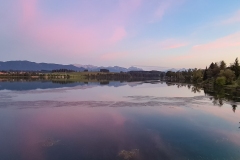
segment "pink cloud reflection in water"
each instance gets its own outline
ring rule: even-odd
[[[115,142],[118,143],[124,135],[124,130],[123,126],[126,120],[122,115],[112,110],[108,109],[107,113],[104,109],[92,108],[84,108],[61,108],[57,109],[53,108],[43,110],[35,112],[35,111],[32,112],[33,116],[26,116],[24,121],[29,123],[25,124],[20,121],[18,125],[23,126],[21,133],[22,133],[21,138],[25,139],[23,143],[21,148],[22,158],[27,160],[34,159],[37,157],[42,157],[39,159],[43,159],[47,158],[43,156],[45,151],[51,147],[42,147],[42,143],[49,139],[55,140],[59,140],[59,137],[67,138],[72,136],[76,142],[80,140],[85,137],[88,137],[86,133],[90,133],[94,136],[91,138],[96,138],[95,132],[99,136],[106,137]],[[60,139],[59,145],[64,145],[65,141]],[[54,137],[55,134],[58,137]]]
[[[42,157],[42,159],[48,159],[45,154],[54,147],[62,146],[66,147],[70,144],[74,143],[80,150],[85,146],[89,151],[99,149],[102,151],[100,146],[105,147],[112,145],[114,149],[118,150],[125,149],[142,147],[131,137],[141,137],[150,141],[154,144],[154,148],[169,158],[175,158],[169,155],[181,155],[181,150],[177,147],[170,147],[167,145],[168,141],[164,139],[164,127],[162,123],[157,121],[159,120],[164,121],[170,128],[179,127],[173,124],[176,119],[180,119],[177,123],[181,126],[181,121],[185,122],[186,126],[194,129],[196,128],[202,130],[202,135],[209,134],[205,138],[211,139],[210,143],[218,143],[222,145],[229,143],[235,145],[240,146],[239,139],[239,134],[224,127],[217,126],[216,120],[223,119],[228,123],[236,122],[238,111],[236,115],[230,113],[233,111],[227,107],[222,110],[218,108],[210,106],[199,106],[198,108],[194,108],[173,106],[171,107],[164,106],[162,107],[149,107],[131,108],[127,107],[121,108],[113,108],[97,107],[93,108],[81,107],[71,107],[49,108],[42,110],[31,111],[31,116],[26,116],[25,119],[26,124],[19,123],[18,125],[23,126],[22,139],[25,139],[21,149],[22,156],[25,159],[31,159],[37,157]],[[160,132],[148,126],[141,126],[144,120],[140,120],[144,117],[147,118],[156,117],[155,122],[153,121],[150,123],[157,123],[161,129]],[[50,138],[61,141],[52,147],[42,147],[39,142],[42,142]],[[205,115],[216,117],[212,123],[202,119],[202,116],[207,116]],[[201,113],[203,110],[207,110],[207,108],[210,108],[208,113],[208,111]],[[181,136],[181,132],[189,132],[180,130],[179,133]],[[195,143],[199,142],[197,137]],[[232,118],[227,117],[232,114]],[[129,125],[132,129],[128,129]],[[216,113],[211,113],[212,110]],[[201,135],[194,135],[198,137]],[[208,125],[205,123],[211,123]],[[137,130],[135,132],[131,130]]]
[[[23,109],[12,108],[1,110],[0,115],[3,119],[0,127],[10,133],[8,137],[1,136],[0,140],[7,139],[8,144],[5,148],[11,147],[11,153],[14,154],[18,153],[20,159],[60,159],[59,156],[63,159],[70,155],[75,157],[67,159],[97,159],[96,156],[106,159],[116,157],[119,151],[124,150],[139,149],[142,159],[160,157],[163,159],[174,159],[184,157],[189,157],[192,159],[197,159],[191,153],[207,158],[210,151],[222,153],[224,158],[230,154],[234,157],[240,157],[236,150],[240,145],[238,124],[240,111],[233,112],[231,107],[228,103],[221,107],[213,106],[211,101],[207,99],[197,99],[200,103],[195,103],[189,97],[196,96],[186,87],[178,88],[175,86],[162,86],[158,84],[144,84],[133,87],[123,86],[117,88],[111,87],[100,87],[88,88],[84,90],[67,88],[64,93],[58,92],[45,92],[43,94],[51,93],[54,97],[66,97],[62,101],[66,101],[76,100],[77,94],[80,101],[84,100],[83,94],[90,97],[87,101],[91,102],[91,98],[98,102],[103,101],[124,101],[142,103],[148,101],[146,95],[160,97],[164,95],[173,99],[168,99],[165,103],[169,102],[173,105],[152,106],[152,107],[143,105],[138,107],[115,107],[99,106],[91,107],[87,106],[75,107],[71,106],[51,107],[46,102],[43,107],[21,108]],[[41,146],[49,139],[54,141],[61,140],[52,146],[46,147]],[[125,96],[144,96],[143,100],[134,100],[121,97]],[[186,97],[188,102],[184,105],[178,105],[178,103],[173,103],[169,100],[175,101],[184,100]],[[34,92],[29,92],[37,98],[42,92]],[[21,97],[18,92],[18,98],[26,98],[27,92],[22,92],[25,96]],[[4,124],[8,124],[8,128],[4,129]],[[60,100],[54,103],[62,103]],[[164,91],[169,91],[165,93],[160,93]],[[174,95],[179,98],[174,99]],[[218,158],[219,154],[214,156]],[[208,150],[205,149],[208,145]],[[187,92],[188,94],[182,95]]]

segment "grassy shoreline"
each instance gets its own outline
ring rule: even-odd
[[[143,75],[138,76],[134,75],[129,74],[131,73],[126,72],[122,72],[118,73],[114,72],[63,72],[43,73],[36,73],[32,72],[34,73],[25,73],[19,74],[21,73],[0,74],[0,79],[22,79],[49,80],[68,81],[83,81],[81,82],[90,81],[111,81],[118,80],[123,81],[121,80],[140,79],[150,79],[152,78],[155,79],[160,77],[155,77]]]

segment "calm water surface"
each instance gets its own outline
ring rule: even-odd
[[[60,84],[49,82],[0,82],[0,160],[7,160],[122,160],[138,159],[141,160],[173,160],[177,159],[182,160],[211,160],[240,160],[240,110],[237,106],[238,102],[223,102],[223,105],[218,105],[211,97],[204,94],[204,91],[197,89],[189,85],[170,85],[158,82],[154,83],[134,82],[129,83],[111,82],[106,85],[100,85],[97,83],[80,83]]]

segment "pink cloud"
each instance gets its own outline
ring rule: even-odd
[[[223,21],[222,20],[222,24],[231,24],[240,22],[240,10],[238,11],[233,15],[229,18]]]
[[[43,159],[47,159],[43,153],[46,148],[42,147],[42,143],[49,139],[58,140],[58,137],[49,137],[49,133],[52,133],[52,135],[60,135],[60,137],[64,137],[75,136],[77,132],[92,129],[98,132],[99,136],[109,134],[107,135],[111,135],[109,138],[117,140],[124,135],[124,131],[123,127],[127,119],[123,115],[118,113],[111,109],[107,112],[100,110],[96,111],[90,108],[85,107],[75,108],[74,112],[73,110],[61,108],[56,115],[56,110],[51,110],[32,113],[34,114],[30,116],[26,116],[24,121],[17,121],[18,125],[22,127],[17,128],[19,132],[19,136],[22,141],[19,145],[21,152],[20,157],[23,159],[30,160],[38,158]],[[27,121],[30,122],[26,125],[25,121]],[[117,128],[120,130],[116,133]],[[32,121],[29,121],[29,117]],[[41,115],[44,114],[44,116]]]
[[[116,8],[111,9],[111,13],[108,13],[101,21],[97,19],[89,23],[86,23],[82,21],[78,21],[79,17],[78,17],[73,13],[66,14],[63,16],[55,17],[50,16],[42,10],[39,6],[39,0],[21,0],[20,5],[22,12],[19,16],[19,22],[21,31],[27,39],[39,46],[51,52],[54,52],[58,54],[69,54],[74,55],[92,53],[98,51],[102,49],[116,45],[116,44],[127,36],[126,27],[130,18],[131,14],[141,5],[141,0],[130,0],[128,3],[121,1],[114,7]],[[93,10],[88,12],[94,12]]]
[[[120,27],[116,28],[111,38],[110,37],[110,42],[113,43],[115,43],[122,40],[125,36],[126,38],[127,33],[124,27]]]
[[[193,46],[193,50],[202,50],[219,49],[231,47],[240,46],[240,32],[238,32],[224,37],[222,38],[220,38],[212,42],[204,44],[198,45]]]
[[[37,16],[38,12],[37,5],[38,0],[21,0],[20,2],[22,9],[23,22],[21,23],[27,23],[34,20]]]
[[[196,45],[192,47],[193,48],[186,53],[178,56],[174,55],[175,56],[170,56],[166,59],[173,61],[177,61],[178,63],[182,63],[183,65],[187,62],[195,62],[191,64],[194,66],[192,67],[198,67],[202,68],[204,67],[201,61],[205,61],[205,65],[207,65],[211,63],[216,61],[225,60],[226,62],[230,62],[234,60],[238,55],[239,57],[240,39],[240,32],[238,32],[233,34],[220,38],[208,43]],[[228,54],[227,58],[226,54]]]

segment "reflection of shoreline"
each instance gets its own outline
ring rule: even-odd
[[[175,85],[179,88],[183,87],[187,87],[194,93],[199,93],[202,91],[204,91],[205,95],[210,97],[210,101],[211,99],[214,105],[222,106],[223,105],[223,101],[226,102],[234,107],[235,104],[236,106],[235,102],[240,102],[240,91],[234,88],[222,88],[224,87],[206,88],[205,86],[205,88],[199,85],[190,84],[186,83],[179,83],[171,82],[167,82],[165,83],[169,86],[175,86]]]
[[[20,81],[22,82],[16,81],[18,82],[13,81],[11,82],[0,82],[0,90],[20,91],[26,91],[40,89],[53,89],[66,88],[70,88],[80,86],[87,86],[92,87],[100,85],[101,82],[87,82],[89,83],[83,82],[73,82],[71,81],[66,83],[62,82],[59,83],[55,81],[30,81],[32,82],[24,81]],[[125,83],[116,82],[115,83],[111,83],[107,85],[118,87],[117,86],[123,85]]]
[[[0,91],[8,90],[11,91],[21,91],[22,94],[26,92],[27,93],[33,93],[58,92],[62,92],[66,90],[79,89],[86,89],[100,86],[115,87],[127,86],[134,87],[145,84],[156,84],[158,83],[165,84],[168,86],[174,86],[178,88],[182,88],[183,87],[188,88],[191,92],[195,93],[199,93],[203,91],[204,91],[205,95],[211,100],[214,105],[222,106],[225,102],[226,103],[232,106],[234,113],[236,109],[238,104],[235,102],[240,102],[240,93],[235,90],[227,90],[223,88],[218,88],[213,90],[209,90],[200,86],[185,83],[181,83],[165,82],[157,80],[132,81],[90,81],[86,82],[76,81],[56,81],[58,80],[50,81],[27,81],[22,80],[20,81],[10,81],[0,82]],[[157,99],[152,99],[153,101]]]
[[[54,89],[70,87],[85,86],[89,86],[91,87],[105,85],[111,87],[118,87],[126,85],[132,86],[132,87],[143,84],[144,83],[150,83],[151,81],[152,80],[145,81],[147,82],[141,81],[144,79],[137,80],[137,78],[134,82],[134,80],[130,81],[108,81],[104,80],[98,81],[61,81],[57,80],[47,81],[46,80],[42,81],[30,81],[26,80],[10,81],[0,81],[0,92],[1,90],[20,91],[26,91],[40,89]]]

